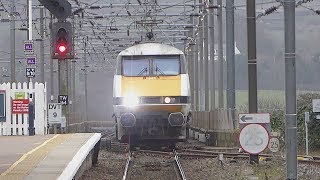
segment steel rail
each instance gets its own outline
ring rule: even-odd
[[[298,160],[298,164],[306,164],[316,166],[320,166],[320,161],[316,160]]]
[[[132,159],[131,157],[132,155],[130,151],[129,152],[128,159],[126,165],[122,180],[126,180],[128,175],[129,167],[131,163]]]
[[[182,152],[191,153],[205,154],[212,155],[217,155],[221,154],[229,156],[246,156],[250,154],[246,153],[236,153],[222,152],[218,152],[207,150],[201,150],[185,149],[181,149],[177,151],[180,153],[184,153]],[[270,157],[273,155],[265,154],[259,154],[259,156],[266,157]]]
[[[174,155],[175,163],[178,169],[180,177],[182,180],[186,180],[186,178],[180,162],[179,159],[179,157],[176,151],[174,150],[173,149]]]
[[[101,137],[104,138],[110,138],[110,137],[115,135],[115,132],[103,132],[102,134],[101,132]]]

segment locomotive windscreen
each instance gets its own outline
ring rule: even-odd
[[[131,56],[129,57],[123,57],[122,64],[122,75],[127,76],[172,76],[180,74],[180,57],[178,56]]]

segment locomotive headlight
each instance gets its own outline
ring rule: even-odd
[[[175,103],[175,98],[171,97],[173,98],[167,97],[166,98],[165,96],[164,101],[166,104],[173,103]]]
[[[134,92],[131,92],[127,93],[124,97],[123,102],[125,106],[130,106],[128,107],[132,106],[135,106],[139,104],[139,98]]]
[[[170,104],[171,98],[170,97],[165,97],[164,102],[168,104],[169,102]]]

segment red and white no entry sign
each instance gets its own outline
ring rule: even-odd
[[[251,154],[258,154],[265,150],[268,146],[270,137],[268,132],[266,129],[266,128],[259,124],[250,124],[246,126],[242,128],[242,129],[239,136],[239,141],[242,149],[247,152]]]

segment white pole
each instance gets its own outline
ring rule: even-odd
[[[32,40],[32,0],[28,0],[28,26],[29,24],[28,29],[29,27],[28,32],[28,40]]]
[[[28,40],[32,40],[32,0],[28,0]],[[28,82],[30,82],[32,82],[32,78],[28,78]],[[35,48],[33,47],[32,47],[33,49]],[[29,87],[29,83],[28,84]]]
[[[309,116],[309,112],[305,112],[305,126],[306,140],[306,155],[308,156],[309,150],[308,143],[309,145],[308,138],[308,128]]]

